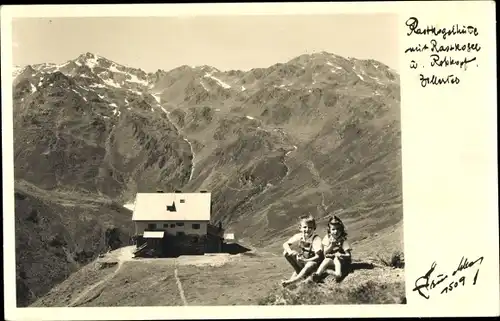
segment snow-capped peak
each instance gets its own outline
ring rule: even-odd
[[[89,52],[86,53],[81,55],[74,62],[78,64],[76,65],[84,65],[92,69],[97,66],[99,65],[99,60],[103,60],[101,59],[108,60],[104,58]]]

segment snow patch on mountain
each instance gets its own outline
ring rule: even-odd
[[[115,64],[112,64],[109,68],[110,71],[117,73],[122,73],[124,72],[117,69]]]
[[[228,84],[224,82],[218,78],[207,73],[204,77],[213,79],[214,80],[222,87],[226,89],[228,89],[232,87]]]
[[[130,89],[127,90],[135,94],[139,95],[143,95],[143,93],[136,90]]]
[[[157,101],[157,104],[160,109],[166,114],[168,115],[171,113],[168,111],[163,107],[162,108],[160,101],[161,103],[161,99],[160,98],[155,96],[156,95],[153,95]],[[153,107],[151,110],[154,111]]]
[[[93,57],[89,57],[85,60],[85,64],[92,70],[98,65],[97,57],[94,55],[91,56]]]
[[[186,138],[184,138],[184,142],[185,141],[189,144],[192,156],[192,163],[191,170],[190,174],[189,181],[191,181],[194,173],[195,163],[195,156],[194,151],[192,145],[192,143]]]
[[[134,203],[128,203],[126,204],[125,204],[122,206],[132,211],[134,211],[135,205]]]
[[[110,86],[117,88],[122,88],[119,84],[112,79],[102,79],[104,82],[105,83]]]
[[[154,97],[158,104],[161,104],[161,97],[159,95],[161,94],[156,93],[151,95]]]
[[[370,78],[371,78],[377,82],[379,84],[383,85],[383,84],[380,80],[380,79],[376,77],[370,76]]]
[[[288,87],[286,86],[288,85],[282,84],[279,86],[275,86],[273,87],[281,89],[283,90],[290,91],[290,89],[285,87]],[[289,86],[293,85],[293,83],[290,83],[288,86]]]
[[[137,83],[141,85],[147,86],[148,84],[148,82],[144,80],[139,79],[136,75],[132,74],[127,74],[132,78],[125,81],[130,82]]]
[[[58,65],[58,68],[62,68],[70,64],[71,62],[72,61],[68,61],[60,65]]]
[[[206,91],[208,92],[209,91],[209,87],[208,89],[206,85],[203,81],[200,81],[201,84],[205,90]]]

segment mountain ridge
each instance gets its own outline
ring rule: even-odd
[[[299,61],[309,58],[319,57],[320,58],[331,57],[344,60],[345,61],[362,61],[373,64],[376,66],[382,67],[398,75],[397,71],[386,64],[371,58],[367,59],[362,59],[351,57],[346,58],[342,56],[326,51],[321,51],[319,52],[305,53],[268,66],[254,67],[246,70],[244,69],[235,69],[233,68],[223,69],[204,64],[200,65],[191,65],[185,64],[168,70],[164,69],[157,69],[154,71],[147,71],[141,68],[132,68],[138,70],[139,70],[149,75],[159,73],[166,73],[178,69],[183,69],[187,68],[192,69],[211,69],[218,72],[231,73],[245,73],[257,69],[266,69],[276,65],[281,65]],[[62,63],[57,63],[53,62],[49,63],[37,63],[21,65],[14,65],[14,70],[22,69],[28,66],[58,66],[67,64],[71,62],[80,61],[80,62],[89,58],[92,59],[104,59],[108,64],[112,64],[127,68],[126,65],[118,62],[114,59],[109,59],[102,55],[91,52],[80,53],[76,58],[67,60]]]

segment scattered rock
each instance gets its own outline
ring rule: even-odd
[[[100,261],[96,262],[95,266],[97,270],[100,270],[112,267],[117,265],[119,263],[115,261]]]

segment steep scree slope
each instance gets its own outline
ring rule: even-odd
[[[44,294],[52,288],[55,284],[64,280],[72,273],[77,271],[83,266],[97,257],[99,253],[106,251],[108,243],[104,236],[111,231],[115,236],[113,247],[120,247],[128,244],[131,233],[129,219],[131,212],[120,205],[105,199],[99,199],[92,195],[81,195],[51,192],[44,191],[24,181],[18,181],[15,188],[15,217],[17,301],[19,306],[25,306]]]

